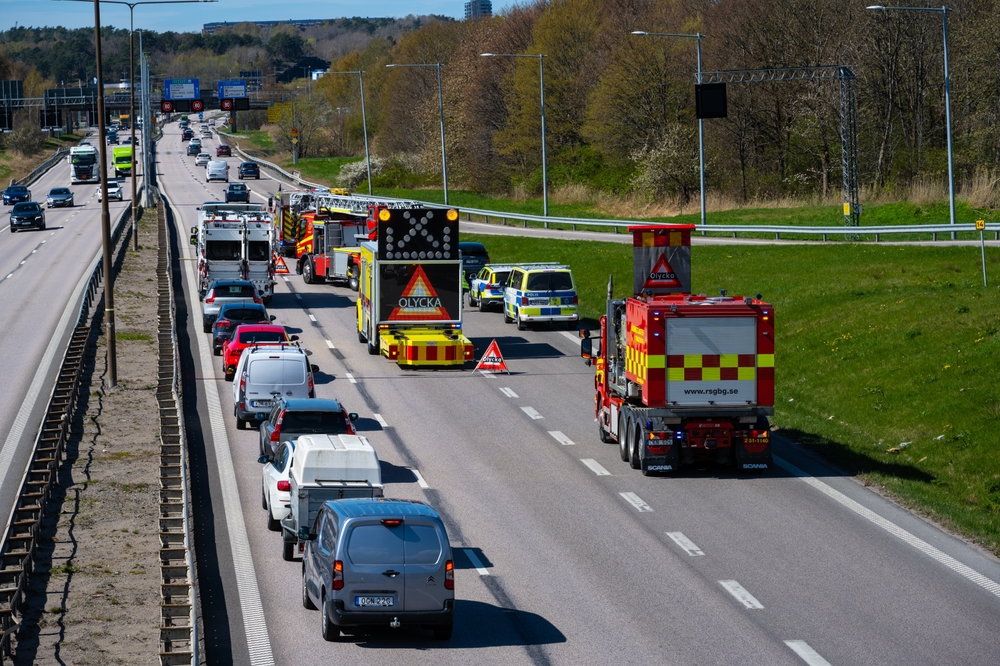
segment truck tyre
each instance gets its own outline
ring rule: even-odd
[[[358,269],[356,266],[351,266],[348,271],[348,284],[349,288],[353,291],[358,291],[360,282],[359,280]]]
[[[305,283],[310,284],[315,283],[314,268],[312,264],[312,260],[308,257],[304,260],[302,269],[303,275],[303,279]]]
[[[283,540],[282,555],[283,560],[288,561],[293,561],[294,557],[294,552],[296,543],[294,540],[292,541]]]
[[[598,421],[599,438],[602,443],[614,443],[614,440],[611,438],[609,433],[605,429],[599,418]]]
[[[302,604],[305,609],[310,610],[317,610],[316,605],[311,600],[308,594],[306,579],[305,565],[303,561],[302,574]]]
[[[632,469],[641,469],[640,447],[643,446],[642,433],[637,423],[630,431],[631,437],[631,441],[629,449],[629,464]]]
[[[628,461],[628,438],[627,434],[629,430],[630,423],[624,414],[620,414],[619,418],[618,439],[620,451],[620,457],[622,461]]]
[[[370,339],[366,339],[367,346],[367,350],[370,355],[379,355],[379,349],[378,338],[377,333],[373,335],[374,340]]]
[[[329,616],[328,605],[325,594],[323,594],[320,608],[321,612],[321,631],[323,639],[330,642],[339,641],[341,633],[339,628],[331,622]]]

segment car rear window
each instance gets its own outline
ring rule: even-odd
[[[233,184],[229,186],[230,191],[237,191],[242,192],[246,190],[246,186],[242,184]]]
[[[288,359],[255,359],[250,362],[249,373],[249,383],[254,384],[272,384],[295,385],[303,384],[305,380],[304,364],[300,361]]]
[[[434,564],[440,561],[442,553],[442,546],[438,531],[435,527],[424,525],[415,525],[405,524],[405,540],[404,555],[406,564]]]
[[[404,549],[403,544],[404,530],[399,528],[390,528],[380,525],[359,525],[351,531],[347,550],[349,559],[356,564],[393,565],[404,565]]]
[[[220,316],[233,320],[256,320],[265,318],[265,312],[259,309],[245,308],[227,308]]]
[[[494,284],[498,284],[502,285],[506,283],[509,277],[510,271],[505,271],[501,272],[496,272],[493,279],[491,283]]]
[[[343,413],[338,411],[286,411],[282,419],[282,431],[306,434],[348,434],[347,426]]]
[[[527,291],[542,291],[573,290],[573,283],[571,274],[565,271],[551,272],[533,273],[529,274],[527,284]]]
[[[244,344],[249,344],[265,342],[282,342],[286,340],[286,336],[283,332],[273,331],[253,331],[249,332],[241,332],[239,336],[239,343]]]
[[[254,294],[254,286],[246,284],[229,284],[215,287],[215,297],[232,298],[253,298]]]

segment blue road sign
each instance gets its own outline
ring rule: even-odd
[[[168,79],[164,81],[164,99],[169,100],[189,100],[200,99],[201,95],[200,90],[200,80],[196,78],[194,79]]]
[[[218,81],[218,95],[219,99],[235,99],[247,97],[247,88],[245,80],[232,80],[228,81]]]

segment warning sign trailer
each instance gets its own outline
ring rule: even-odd
[[[474,358],[473,344],[462,334],[462,312],[461,263],[458,246],[458,210],[452,209],[407,208],[379,210],[376,241],[363,242],[360,247],[359,297],[357,301],[358,340],[367,345],[369,353],[383,355],[403,366],[460,366]]]

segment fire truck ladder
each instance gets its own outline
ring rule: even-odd
[[[292,209],[298,211],[311,210],[320,210],[326,208],[344,209],[359,214],[367,214],[369,206],[376,205],[391,209],[414,208],[423,208],[422,204],[414,201],[404,201],[393,199],[382,199],[371,197],[338,195],[330,193],[304,192],[294,192],[289,194],[289,204]]]
[[[811,81],[834,78],[840,81],[840,133],[842,148],[842,175],[844,202],[844,226],[856,227],[860,225],[859,181],[857,147],[857,121],[856,76],[847,65],[825,66],[719,71],[702,73],[702,83],[751,83],[785,81]]]

